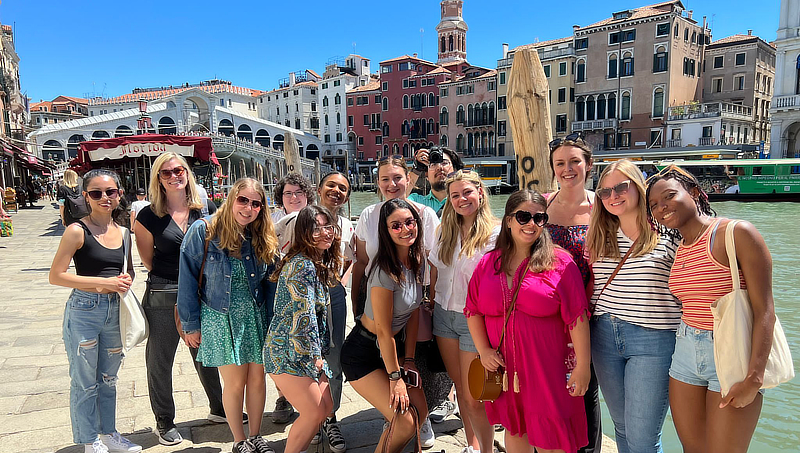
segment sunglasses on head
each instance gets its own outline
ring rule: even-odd
[[[391,222],[389,226],[391,230],[396,232],[401,231],[404,225],[408,229],[412,229],[416,228],[417,224],[416,219],[410,218],[403,222],[397,221]]]
[[[244,196],[239,195],[236,199],[236,202],[241,205],[246,206],[249,204],[253,209],[260,209],[263,205],[262,201],[258,200],[252,200]]]
[[[532,220],[537,226],[541,227],[545,225],[548,221],[549,217],[546,213],[542,212],[536,213],[532,213],[528,211],[520,210],[521,211],[516,211],[513,215],[516,220],[521,226],[528,224]]]
[[[87,193],[92,200],[98,200],[102,199],[104,193],[109,199],[115,199],[119,197],[119,189],[114,188],[112,189],[106,189],[105,191],[99,190],[95,190],[87,191]]]
[[[402,160],[406,159],[401,155],[397,154],[392,154],[394,155],[388,155],[381,157],[378,161],[378,163],[382,163],[387,161],[391,159],[393,160],[398,159],[398,160]]]
[[[583,142],[583,136],[581,132],[576,132],[566,136],[562,139],[563,138],[556,138],[549,142],[549,147],[551,151],[559,147],[562,143],[567,142],[575,142],[579,141]]]
[[[612,187],[606,187],[598,189],[595,193],[597,197],[601,200],[605,200],[610,198],[612,194],[612,191],[617,193],[619,195],[623,195],[627,193],[630,187],[631,180],[626,180]]]
[[[177,177],[182,176],[186,170],[183,166],[179,166],[172,169],[165,169],[159,170],[159,174],[162,179],[169,179],[173,175]]]
[[[449,173],[446,177],[449,179],[456,177],[459,173],[459,172],[463,175],[474,173],[476,173],[475,171],[469,168],[462,168],[464,169],[454,171]]]

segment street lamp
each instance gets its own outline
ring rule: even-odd
[[[139,99],[138,104],[140,113],[140,117],[137,121],[137,126],[138,130],[145,134],[149,132],[152,128],[151,117],[147,113],[147,100]]]

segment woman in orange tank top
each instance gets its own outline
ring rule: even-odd
[[[764,396],[759,391],[771,345],[775,318],[772,291],[772,259],[765,242],[754,226],[748,222],[739,222],[734,231],[737,259],[741,272],[740,277],[747,286],[754,315],[752,350],[747,378],[733,385],[726,397],[722,397],[714,366],[712,324],[708,323],[711,302],[707,295],[721,296],[731,290],[730,271],[724,238],[730,219],[712,219],[715,214],[705,193],[694,176],[674,164],[648,179],[647,197],[649,212],[658,223],[679,233],[683,240],[677,252],[670,276],[670,290],[683,302],[683,319],[679,328],[670,374],[669,400],[673,418],[684,452],[746,452],[760,416]],[[688,269],[692,269],[695,278],[691,279]]]

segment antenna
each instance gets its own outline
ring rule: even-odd
[[[424,41],[424,29],[422,28],[420,28],[420,59],[424,59],[423,47]]]
[[[352,42],[353,52],[353,54],[356,54],[356,42]]]

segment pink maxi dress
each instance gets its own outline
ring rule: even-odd
[[[571,396],[566,387],[566,359],[569,330],[582,316],[586,321],[588,314],[588,304],[580,271],[568,252],[556,248],[557,262],[554,269],[539,273],[525,272],[515,308],[509,320],[501,351],[508,373],[508,387],[495,402],[486,402],[486,411],[490,423],[503,425],[511,434],[518,436],[526,434],[531,445],[546,449],[558,449],[573,453],[588,444],[586,419],[583,398]],[[506,313],[513,293],[503,272],[497,273],[499,250],[485,255],[479,263],[471,279],[464,313],[468,317],[481,314],[484,318],[489,341],[494,349],[499,343]],[[516,285],[529,260],[525,260],[516,271],[512,284]],[[518,378],[519,392],[514,391],[514,372]]]

